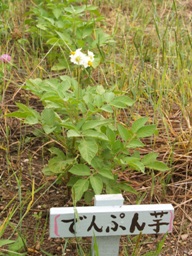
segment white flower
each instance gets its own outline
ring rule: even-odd
[[[88,57],[91,59],[89,60],[93,62],[94,60],[94,56],[93,52],[92,52],[88,50]]]
[[[78,65],[82,65],[84,60],[86,56],[85,54],[81,52],[81,48],[77,49],[75,52],[71,52],[70,58],[71,62]]]
[[[85,68],[92,66],[92,62],[89,56],[85,56],[84,60],[83,58],[83,63],[82,64],[84,67]]]
[[[92,66],[94,60],[94,56],[93,52],[92,52],[88,50],[88,53],[86,61],[87,61],[87,66]]]
[[[81,52],[81,49],[83,48],[80,48],[75,51],[76,52],[71,52],[70,58],[71,62],[77,65],[81,65],[85,68],[92,66],[92,64],[94,60],[94,54],[90,51],[89,50],[87,55]]]

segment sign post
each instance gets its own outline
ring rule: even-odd
[[[174,215],[174,209],[171,204],[127,205],[123,205],[123,198],[121,194],[116,195],[99,195],[95,196],[95,206],[87,207],[66,207],[50,208],[50,237],[54,238],[63,237],[69,238],[70,237],[93,237],[92,248],[92,256],[94,256],[94,242],[99,250],[99,256],[107,256],[109,255],[118,256],[119,250],[119,240],[121,235],[151,234],[169,233],[172,232]]]
[[[118,256],[119,252],[119,248],[120,236],[106,236],[104,240],[103,237],[97,236],[92,239],[92,256],[95,256],[94,247],[95,242],[99,252],[99,256]],[[104,206],[102,207],[111,206],[122,206],[124,201],[124,199],[122,195],[120,194],[108,194],[106,195],[95,195],[95,200],[94,205],[97,206]]]

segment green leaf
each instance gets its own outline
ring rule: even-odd
[[[44,125],[43,127],[43,131],[44,130],[46,134],[49,134],[53,132],[56,128],[57,127],[49,127],[48,125]]]
[[[92,190],[89,190],[85,192],[84,195],[84,199],[86,203],[90,205],[90,204],[93,199],[95,194]]]
[[[131,139],[133,140],[129,141],[128,145],[125,147],[130,148],[136,148],[143,147],[146,145],[144,144],[138,139]]]
[[[63,104],[63,100],[60,100],[58,96],[59,93],[53,92],[44,92],[44,93],[41,98],[40,98],[42,102],[46,102],[46,106],[49,108],[55,108],[53,107],[57,108],[57,106],[60,106],[60,108]]]
[[[72,195],[74,203],[75,203],[81,199],[85,191],[87,191],[89,187],[89,180],[81,179],[79,180],[73,185],[72,190]]]
[[[82,127],[82,130],[87,130],[91,129],[104,125],[106,125],[112,122],[112,120],[108,119],[105,119],[101,120],[90,120],[85,122]]]
[[[109,105],[104,105],[100,108],[103,112],[104,111],[108,113],[113,113],[113,108]]]
[[[109,103],[115,98],[115,94],[112,92],[107,92],[102,96],[104,96],[104,100],[108,103]]]
[[[130,139],[130,138],[134,136],[135,135],[131,132],[133,131],[128,130],[127,128],[120,124],[118,124],[118,130],[121,137],[124,141],[126,141]]]
[[[93,130],[87,130],[85,131],[81,134],[85,137],[91,137],[102,140],[108,141],[108,137],[103,133]]]
[[[68,188],[69,187],[71,187],[79,180],[79,176],[72,175],[67,183]]]
[[[133,161],[135,162],[130,162],[127,164],[135,170],[140,171],[143,173],[145,173],[145,166],[143,165],[144,164],[139,161]]]
[[[147,164],[146,165],[147,168],[153,169],[159,171],[168,171],[170,169],[165,163],[158,161],[154,161],[154,162]]]
[[[47,166],[43,167],[42,171],[45,176],[50,176],[55,175],[54,171],[53,170],[48,167],[50,166]],[[57,173],[56,172],[56,174],[57,174]]]
[[[88,162],[87,163],[91,164],[92,159],[95,157],[98,151],[98,147],[97,143],[93,140],[82,140],[79,145],[78,148],[81,155],[84,160]]]
[[[42,30],[47,30],[47,27],[42,24],[37,24],[36,27]]]
[[[55,22],[53,18],[45,17],[47,16],[42,16],[42,18],[46,20],[52,25],[54,25],[54,21]]]
[[[26,81],[26,84],[24,88],[27,88],[25,89],[29,90],[35,94],[35,95],[40,96],[42,92],[42,86],[44,86],[45,85],[43,81],[41,80],[43,79],[37,78],[35,79],[30,79]]]
[[[157,255],[159,255],[160,254],[165,243],[165,242],[167,235],[168,234],[165,234],[162,239],[162,240],[159,241],[157,245],[156,254]]]
[[[95,95],[93,103],[95,104],[93,105],[99,108],[103,105],[103,100],[101,95]]]
[[[111,143],[111,148],[114,154],[115,152],[115,154],[119,152],[120,152],[124,149],[124,145],[120,140],[116,140],[112,145]]]
[[[145,172],[145,167],[143,163],[141,162],[139,158],[135,157],[125,157],[123,160],[123,162],[127,164],[132,168],[135,170],[140,171],[143,173]]]
[[[136,132],[137,136],[137,137],[142,138],[151,136],[155,133],[157,129],[156,130],[156,125],[147,125],[143,127],[142,127]]]
[[[92,66],[94,69],[98,67],[101,61],[101,59],[102,58],[98,57],[96,58],[95,58],[92,64]]]
[[[140,118],[133,123],[132,126],[131,131],[132,129],[133,133],[136,133],[139,129],[143,127],[148,120],[148,118],[146,117],[142,117],[144,118]]]
[[[63,11],[62,8],[56,8],[56,7],[52,10],[55,17],[57,19],[60,17]]]
[[[6,115],[10,117],[15,117],[20,118],[25,120],[25,123],[32,125],[37,124],[39,121],[40,116],[38,112],[35,110],[29,107],[24,104],[20,103],[16,103],[16,104],[19,109],[20,110],[10,113]]]
[[[95,11],[96,10],[98,10],[98,7],[96,6],[90,5],[86,5],[86,11],[88,11],[93,12],[93,10],[95,14]],[[99,16],[99,12],[97,12],[96,13],[98,13]]]
[[[58,31],[55,31],[63,42],[66,42],[70,44],[72,43],[72,40],[69,34],[69,33],[62,31],[62,33]]]
[[[51,132],[55,130],[56,126],[55,123],[56,119],[55,112],[54,113],[53,109],[47,108],[43,110],[41,114],[41,119],[43,127],[44,130],[46,134],[50,134]]]
[[[53,170],[48,167],[50,166],[46,166],[44,167],[43,167],[42,171],[45,176],[51,176],[56,174],[52,171]]]
[[[128,106],[132,106],[134,104],[134,100],[133,100],[129,97],[124,95],[122,96],[118,96],[113,99],[109,104],[115,107],[120,108],[126,108]]]
[[[102,85],[98,85],[96,88],[96,92],[101,95],[103,95],[105,92],[105,90],[103,86]]]
[[[52,155],[56,155],[57,156],[61,159],[63,159],[61,160],[65,159],[65,155],[63,151],[56,147],[52,147],[48,150],[50,151]]]
[[[152,153],[154,152],[150,153],[144,156],[141,161],[142,161],[143,164],[146,165],[151,163],[155,161],[156,161],[157,157],[158,157],[158,153]]]
[[[106,184],[106,193],[109,194],[117,194],[121,193],[121,189],[115,184]]]
[[[51,158],[48,163],[48,166],[45,166],[43,169],[43,173],[48,176],[51,175],[57,175],[61,173],[63,174],[67,171],[70,166],[74,164],[74,159],[72,158],[70,159],[69,157],[67,160],[63,159],[59,156],[58,156]]]
[[[95,176],[91,176],[90,179],[90,183],[96,195],[101,194],[103,188],[103,184],[102,179],[97,175],[93,175]]]
[[[60,59],[59,62],[52,66],[51,69],[53,71],[60,71],[65,69],[68,68],[68,64],[66,60],[64,59]]]
[[[116,133],[108,127],[107,126],[106,133],[106,134],[111,144],[113,144],[116,140]]]
[[[64,64],[61,63],[54,65],[51,67],[51,71],[61,71],[66,69],[68,67]]]
[[[131,186],[126,183],[119,183],[119,187],[121,190],[135,194],[139,193]]]
[[[81,134],[74,130],[70,130],[67,132],[67,136],[68,138],[73,137],[80,137],[81,135]]]
[[[68,121],[64,120],[61,120],[61,126],[67,129],[70,129],[75,130],[76,128],[76,126],[71,122],[67,120]]]
[[[70,13],[73,14],[79,14],[85,11],[86,7],[87,6],[84,5],[80,6],[73,6],[64,8],[65,11]]]
[[[106,168],[101,168],[98,172],[100,175],[111,180],[114,180],[114,176],[111,170],[110,170]]]
[[[25,248],[24,240],[20,237],[18,237],[15,242],[11,244],[8,246],[9,250],[14,252],[18,252]],[[13,255],[15,255],[15,253],[12,254],[11,252],[10,256]],[[23,255],[22,253],[21,255]]]
[[[49,40],[47,40],[46,44],[50,45],[59,46],[60,46],[60,40],[58,38],[54,37],[50,38]]]
[[[69,172],[73,174],[79,176],[88,176],[90,175],[90,171],[89,167],[83,164],[78,164],[74,166],[67,172]]]
[[[0,247],[7,245],[12,244],[16,241],[15,240],[3,239],[1,239],[0,242]]]
[[[106,168],[106,165],[108,167],[104,162],[103,158],[100,156],[95,156],[91,163],[91,166],[97,171],[98,171],[103,168]]]
[[[111,36],[107,35],[109,34],[103,33],[105,32],[101,29],[96,29],[95,31],[96,37],[97,38],[93,41],[91,46],[94,48],[94,47],[99,46],[99,47],[104,45],[108,43],[113,43],[116,41],[112,40]]]

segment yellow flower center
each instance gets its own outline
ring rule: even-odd
[[[77,63],[78,61],[78,64],[81,60],[80,56],[77,56],[75,59]]]

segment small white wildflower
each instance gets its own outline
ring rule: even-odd
[[[88,66],[92,66],[94,60],[94,56],[93,52],[92,52],[88,50],[87,60],[87,64]]]
[[[91,62],[89,57],[88,56],[84,56],[86,57],[84,58],[82,64],[84,67],[85,68],[90,67],[92,64],[92,62]]]
[[[88,56],[90,59],[90,61],[94,61],[94,56],[93,52],[92,52],[88,50]]]
[[[81,52],[81,48],[77,49],[75,52],[71,52],[70,58],[71,62],[77,65],[82,65],[85,57],[87,56],[85,54]]]
[[[71,52],[70,58],[71,62],[78,65],[82,65],[85,68],[92,66],[92,64],[94,60],[94,56],[93,52],[90,51],[89,50],[87,55],[81,52],[81,48],[80,48],[75,51],[76,52]]]

